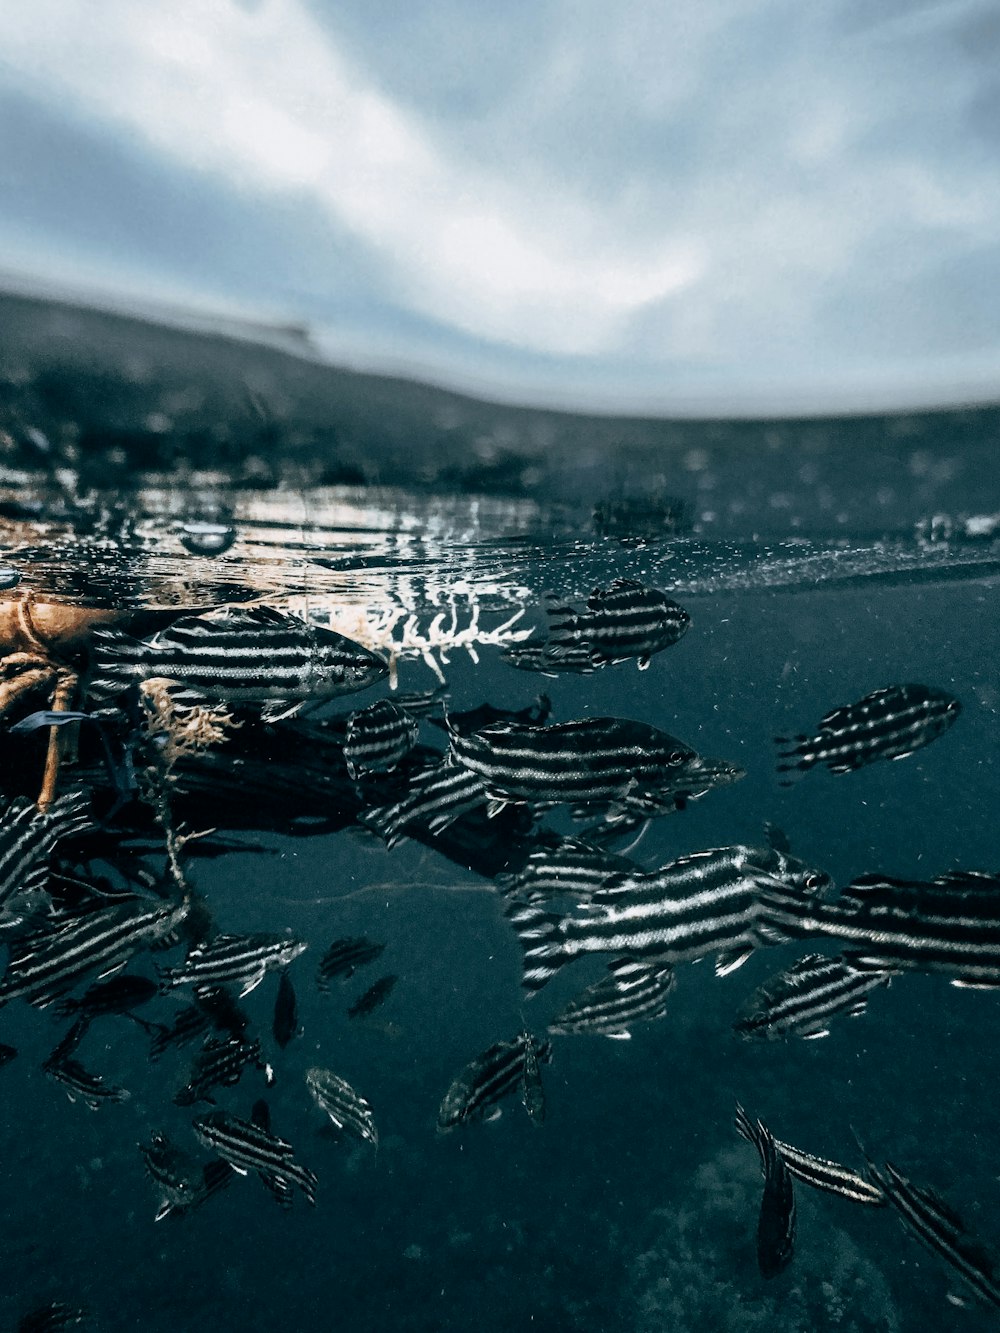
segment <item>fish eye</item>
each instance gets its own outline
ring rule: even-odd
[[[676,766],[681,764],[686,761],[687,756],[685,752],[678,750],[674,750],[667,755],[666,759],[666,763],[671,766]]]
[[[807,889],[816,889],[822,887],[826,881],[826,876],[820,872],[812,871],[805,877],[804,884]]]

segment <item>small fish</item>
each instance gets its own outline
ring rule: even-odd
[[[775,1278],[790,1262],[793,1255],[796,1219],[794,1192],[791,1173],[771,1134],[758,1122],[760,1133],[760,1148],[764,1185],[758,1220],[757,1237],[757,1255],[759,1271],[765,1279]]]
[[[44,814],[26,796],[0,800],[0,911],[9,916],[7,908],[15,899],[32,895],[46,887],[52,853],[60,840],[77,835],[92,827],[88,798],[79,791],[60,796]]]
[[[136,640],[116,630],[98,630],[94,635],[95,677],[91,689],[96,698],[112,696],[130,686],[155,677],[175,682],[208,697],[235,703],[294,703],[362,690],[388,676],[388,666],[382,658],[340,634],[267,607],[227,608],[217,614],[181,618],[148,640]]]
[[[716,973],[723,976],[745,962],[754,948],[784,938],[770,928],[761,900],[766,887],[789,882],[803,897],[829,885],[827,875],[770,849],[738,845],[696,853],[676,860],[648,874],[635,873],[613,879],[567,916],[550,913],[535,905],[515,905],[506,912],[524,948],[524,988],[538,991],[559,969],[576,958],[595,952],[621,957],[657,959],[661,964],[674,964],[716,954]]]
[[[279,1191],[296,1184],[314,1206],[317,1178],[314,1173],[296,1162],[292,1146],[253,1121],[245,1121],[219,1109],[197,1118],[192,1125],[198,1139],[242,1175],[255,1170],[272,1189],[276,1183]]]
[[[558,664],[561,653],[585,647],[590,652],[595,665],[612,664],[635,658],[641,670],[647,667],[653,654],[675,644],[689,629],[690,617],[685,610],[659,590],[646,587],[635,580],[618,577],[605,589],[596,587],[588,598],[586,611],[578,611],[569,606],[549,606],[546,653],[551,663]]]
[[[350,938],[336,940],[326,952],[320,964],[318,976],[318,988],[322,991],[328,990],[330,981],[338,976],[346,980],[353,976],[357,968],[375,961],[385,949],[385,943],[374,943],[363,937]]]
[[[496,723],[466,737],[451,731],[450,743],[454,759],[480,779],[495,809],[511,802],[524,802],[538,808],[561,805],[600,804],[652,814],[674,808],[678,799],[692,798],[721,783],[742,777],[744,771],[720,761],[702,759],[691,747],[667,733],[643,723],[610,717],[595,717],[549,726]]]
[[[504,1097],[524,1086],[524,1074],[528,1046],[537,1065],[551,1062],[552,1042],[523,1032],[512,1040],[495,1043],[465,1067],[448,1088],[439,1110],[437,1127],[443,1131],[475,1119],[480,1119]]]
[[[310,1093],[318,1106],[323,1110],[338,1129],[345,1130],[356,1137],[377,1147],[378,1134],[370,1104],[345,1081],[327,1069],[312,1067],[306,1071],[305,1080]]]
[[[961,1219],[934,1190],[913,1184],[890,1163],[886,1163],[883,1171],[878,1170],[869,1162],[869,1175],[898,1213],[906,1228],[954,1269],[980,1298],[994,1306],[1000,1307],[1000,1284],[997,1280],[997,1258],[967,1231]]]
[[[72,1103],[80,1099],[91,1111],[97,1111],[103,1102],[121,1103],[131,1098],[128,1089],[106,1084],[102,1076],[88,1072],[76,1059],[68,1058],[53,1062],[51,1057],[42,1066],[44,1072],[53,1081],[61,1085]]]
[[[464,735],[470,735],[486,726],[501,722],[508,722],[526,725],[540,725],[546,722],[551,713],[552,705],[549,696],[543,693],[531,705],[519,710],[511,710],[484,703],[473,709],[455,712],[449,711],[446,717],[429,719],[435,726]]]
[[[519,670],[530,671],[552,677],[562,674],[589,675],[598,669],[599,663],[595,660],[593,649],[586,643],[569,644],[553,655],[548,641],[530,641],[510,646],[503,649],[500,655],[502,661]]]
[[[750,1013],[733,1026],[742,1036],[772,1039],[793,1034],[807,1039],[828,1036],[830,1019],[841,1013],[858,1017],[866,1011],[868,993],[891,982],[893,972],[856,968],[843,958],[809,953],[783,972],[764,983],[752,1001]]]
[[[523,1046],[523,1064],[521,1084],[521,1099],[529,1118],[535,1126],[542,1126],[545,1118],[545,1099],[537,1050],[531,1032],[524,1031],[521,1035]]]
[[[86,1307],[71,1305],[58,1301],[53,1301],[22,1316],[17,1325],[17,1333],[54,1333],[58,1330],[82,1324],[90,1318],[90,1312]]]
[[[134,975],[120,975],[109,980],[91,985],[80,998],[63,1000],[56,1007],[56,1012],[62,1016],[81,1016],[91,1019],[105,1015],[124,1014],[149,1002],[160,992],[159,984],[146,977]]]
[[[820,719],[816,734],[776,738],[777,742],[791,747],[780,754],[779,772],[803,771],[822,763],[833,773],[848,772],[881,759],[900,759],[932,741],[952,725],[961,711],[961,702],[941,690],[917,684],[905,684],[876,690],[856,703],[836,708]]]
[[[179,1217],[201,1204],[231,1181],[235,1173],[228,1163],[217,1160],[202,1164],[175,1145],[163,1133],[153,1132],[149,1144],[138,1144],[148,1175],[159,1188],[160,1202],[154,1220],[158,1222],[167,1217]]]
[[[668,964],[646,963],[628,959],[618,959],[609,964],[607,976],[589,987],[563,1007],[548,1026],[548,1032],[555,1035],[590,1033],[618,1039],[629,1039],[633,1025],[663,1017],[667,1007],[667,998],[675,983],[673,967]]]
[[[270,1083],[273,1077],[269,1068],[262,1059],[260,1039],[246,1042],[237,1036],[223,1037],[208,1037],[192,1063],[188,1083],[176,1093],[173,1099],[176,1105],[187,1106],[201,1100],[213,1102],[214,1098],[210,1095],[216,1088],[232,1086],[239,1082],[244,1069],[251,1064],[264,1073]]]
[[[362,823],[382,836],[390,849],[407,836],[406,829],[415,825],[425,826],[433,832],[439,832],[466,813],[486,805],[487,795],[481,779],[468,769],[446,758],[413,776],[407,795],[399,801],[387,806],[372,807],[363,811],[359,818]]]
[[[347,720],[344,756],[350,778],[356,779],[366,774],[392,771],[416,745],[420,723],[396,703],[388,700],[379,700],[362,710],[352,712]]]
[[[296,996],[288,971],[286,970],[281,973],[275,1004],[272,1026],[272,1033],[279,1047],[284,1050],[295,1037],[300,1035],[302,1030],[299,1024]]]
[[[397,975],[387,975],[374,982],[365,992],[354,1001],[348,1009],[347,1015],[350,1019],[367,1016],[384,1003],[392,991],[398,979]]]
[[[106,978],[125,965],[138,950],[170,936],[189,912],[189,902],[134,900],[60,917],[12,945],[6,973],[0,983],[0,1004],[14,998],[23,998],[41,1009],[61,998],[87,976],[96,971]]]
[[[256,988],[263,980],[267,971],[286,967],[307,948],[307,944],[282,935],[272,934],[253,935],[220,935],[209,941],[197,944],[190,949],[185,961],[180,967],[163,969],[160,975],[164,986],[171,987],[187,984],[204,985],[239,985],[241,998]]]
[[[791,846],[785,831],[777,825],[769,821],[764,821],[763,828],[766,841],[773,850],[785,854],[791,854]]]
[[[808,1154],[772,1136],[773,1143],[784,1160],[789,1171],[794,1178],[814,1188],[865,1205],[881,1206],[887,1202],[885,1196],[879,1187],[863,1176],[835,1162]],[[763,1159],[764,1149],[764,1136],[768,1132],[759,1120],[753,1122],[738,1102],[736,1106],[735,1125],[740,1135],[755,1146]]]

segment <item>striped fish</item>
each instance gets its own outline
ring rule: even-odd
[[[89,1072],[75,1059],[67,1058],[55,1063],[49,1058],[42,1067],[46,1076],[63,1087],[71,1102],[81,1101],[92,1111],[97,1111],[103,1102],[121,1103],[129,1099],[130,1093],[126,1088],[106,1084],[102,1076]]]
[[[876,1206],[886,1204],[886,1198],[881,1189],[869,1179],[835,1162],[808,1154],[772,1136],[773,1144],[784,1160],[790,1174],[797,1180],[819,1190],[862,1204]],[[760,1120],[752,1121],[742,1106],[736,1103],[735,1127],[742,1137],[756,1146],[763,1160],[764,1148],[764,1135],[768,1133]]]
[[[763,1124],[758,1120],[753,1141],[759,1152],[764,1183],[757,1228],[757,1257],[759,1270],[765,1279],[772,1279],[787,1267],[793,1257],[796,1220],[796,1210],[791,1172],[773,1137]]]
[[[314,1173],[296,1162],[292,1146],[259,1124],[241,1119],[221,1110],[215,1110],[194,1120],[193,1128],[198,1139],[239,1173],[245,1175],[253,1169],[283,1204],[289,1201],[291,1185],[297,1185],[311,1205],[315,1205],[315,1189],[317,1178]]]
[[[814,901],[776,884],[763,892],[763,904],[769,926],[791,938],[827,937],[838,941],[849,964],[879,971],[920,970],[947,974],[955,985],[992,990],[1000,985],[1000,892],[977,886],[963,890],[959,876],[950,887],[939,884],[903,884],[899,889],[890,881],[880,880],[877,887],[866,883],[831,902]]]
[[[14,998],[23,998],[42,1009],[57,1000],[93,972],[108,976],[123,967],[137,951],[169,936],[188,914],[189,904],[186,900],[179,903],[132,900],[126,904],[117,903],[59,920],[58,924],[31,934],[12,947],[6,973],[0,983],[0,1004]]]
[[[83,792],[70,792],[58,798],[45,814],[25,796],[0,800],[0,912],[5,919],[0,924],[10,924],[18,918],[11,910],[12,900],[44,890],[48,879],[51,854],[60,840],[80,833],[92,826],[88,799]]]
[[[187,1106],[199,1101],[215,1102],[210,1094],[220,1087],[234,1086],[239,1082],[244,1069],[251,1064],[265,1073],[268,1083],[273,1082],[273,1073],[262,1059],[260,1039],[245,1041],[235,1035],[223,1038],[207,1037],[192,1064],[187,1084],[176,1093],[173,1100],[176,1105]]]
[[[560,1010],[546,1030],[553,1035],[584,1033],[598,1034],[617,1039],[630,1039],[632,1026],[660,1018],[666,1013],[667,998],[675,983],[673,969],[669,964],[645,963],[629,959],[618,959],[608,965],[608,975],[589,987]]]
[[[521,1101],[533,1125],[540,1126],[545,1122],[545,1098],[538,1056],[532,1034],[524,1030],[521,1035],[523,1044],[523,1063],[521,1083]]]
[[[317,982],[320,991],[328,990],[330,981],[336,977],[341,977],[346,980],[353,976],[357,968],[375,961],[385,949],[385,943],[374,943],[363,937],[339,939],[330,946],[320,963]]]
[[[158,1024],[142,1024],[151,1033],[150,1060],[155,1062],[171,1047],[182,1047],[202,1035],[211,1027],[230,1036],[242,1036],[249,1023],[249,1018],[237,1005],[228,991],[221,987],[199,986],[195,988],[195,1001],[176,1010],[173,1023],[169,1026]]]
[[[528,725],[540,725],[546,722],[551,713],[552,705],[549,696],[543,693],[539,695],[531,705],[519,710],[500,708],[485,702],[472,709],[460,711],[448,711],[446,717],[429,719],[434,726],[463,735],[468,735],[494,723],[507,722]]]
[[[318,1067],[312,1067],[306,1071],[305,1080],[310,1093],[316,1103],[329,1117],[335,1126],[376,1147],[378,1143],[378,1134],[369,1102],[352,1088],[350,1084],[329,1070]]]
[[[765,1279],[774,1278],[787,1267],[793,1257],[796,1223],[796,1210],[792,1177],[785,1161],[771,1136],[767,1134],[762,1161],[764,1182],[757,1229],[757,1256],[759,1271]]]
[[[609,953],[616,956],[654,958],[665,965],[717,954],[716,973],[723,976],[743,964],[754,948],[782,937],[770,930],[760,904],[764,886],[788,883],[805,898],[829,885],[828,876],[772,849],[738,845],[687,855],[649,874],[631,874],[612,881],[567,917],[549,913],[535,905],[515,905],[506,912],[525,950],[524,987],[532,992],[541,988],[562,966],[587,953]]]
[[[90,1312],[88,1308],[59,1301],[53,1301],[22,1316],[17,1325],[17,1333],[54,1333],[58,1330],[82,1324],[90,1318]]]
[[[137,640],[114,630],[98,630],[93,637],[95,676],[91,689],[96,698],[108,697],[153,677],[178,683],[202,695],[232,703],[291,702],[330,697],[363,689],[388,676],[388,666],[382,658],[339,634],[267,607],[227,608],[219,614],[181,618],[148,640]]]
[[[813,1039],[828,1036],[830,1020],[840,1013],[860,1017],[866,1010],[868,992],[890,983],[893,972],[856,968],[843,958],[809,954],[800,959],[787,970],[766,982],[756,994],[747,1016],[735,1024],[735,1030],[744,1036],[772,1039],[792,1035]]]
[[[871,1179],[882,1191],[908,1230],[926,1246],[941,1256],[964,1280],[978,1296],[991,1305],[1000,1307],[1000,1284],[996,1274],[997,1262],[995,1256],[969,1234],[960,1218],[933,1190],[913,1184],[890,1163],[886,1163],[883,1171],[878,1171],[870,1161],[868,1167]]]
[[[497,876],[495,881],[506,895],[529,903],[567,895],[585,900],[616,876],[636,871],[638,867],[627,859],[577,838],[561,837],[554,846],[544,846],[530,853],[523,866],[517,872]]]
[[[387,772],[395,768],[415,746],[419,732],[419,721],[411,716],[393,701],[379,700],[364,709],[352,712],[347,719],[344,756],[350,778],[356,779],[366,774]]]
[[[531,671],[552,677],[562,674],[591,675],[600,665],[595,659],[593,649],[586,643],[569,644],[559,650],[557,654],[551,654],[549,641],[530,641],[510,646],[503,649],[500,655],[502,661],[519,670]]]
[[[594,803],[658,813],[686,797],[698,795],[710,787],[743,776],[743,771],[720,761],[705,761],[689,746],[657,728],[639,722],[600,716],[545,727],[504,723],[490,725],[467,737],[450,732],[451,751],[458,763],[479,777],[496,809],[509,802],[526,802],[538,807]]]
[[[552,1049],[551,1041],[538,1038],[529,1033],[521,1033],[512,1040],[497,1042],[468,1064],[450,1085],[440,1106],[438,1116],[438,1129],[444,1131],[482,1117],[504,1097],[524,1087],[526,1052],[529,1045],[537,1065],[550,1062]]]
[[[146,977],[134,975],[121,975],[104,982],[95,983],[88,988],[82,997],[63,1000],[56,1006],[56,1012],[62,1016],[82,1016],[90,1020],[100,1016],[120,1014],[127,1014],[133,1009],[147,1003],[159,994],[160,988],[156,982]]]
[[[652,655],[676,643],[690,627],[690,615],[662,592],[630,579],[616,578],[607,589],[597,588],[589,595],[586,611],[580,612],[568,606],[549,606],[546,653],[551,663],[558,664],[562,653],[586,647],[596,666],[636,659],[640,670],[647,668]]]
[[[801,771],[822,763],[833,773],[847,772],[881,759],[900,759],[932,741],[952,725],[961,711],[961,702],[941,690],[917,684],[906,684],[879,689],[853,704],[835,708],[820,720],[816,734],[776,738],[777,742],[791,747],[780,754],[779,772]]]
[[[164,987],[172,987],[187,984],[215,986],[238,985],[240,997],[247,995],[261,983],[268,971],[284,968],[307,948],[306,943],[275,934],[220,935],[209,941],[191,947],[184,963],[178,967],[161,969],[160,976]]]
[[[391,805],[367,809],[358,817],[362,823],[380,834],[390,849],[407,836],[406,829],[414,825],[424,826],[436,834],[463,815],[486,804],[488,798],[481,780],[470,770],[448,758],[415,775],[411,781],[409,791],[403,799]]]
[[[154,1220],[158,1222],[167,1217],[180,1217],[208,1199],[213,1194],[230,1183],[235,1174],[229,1164],[216,1159],[204,1165],[175,1145],[163,1133],[153,1132],[149,1143],[138,1145],[147,1173],[159,1188],[160,1200]]]

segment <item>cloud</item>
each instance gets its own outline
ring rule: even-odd
[[[586,391],[668,402],[677,394],[787,384],[899,384],[955,374],[955,356],[975,351],[981,375],[1000,368],[1000,307],[981,298],[1000,256],[1000,184],[992,167],[1000,83],[994,71],[1000,31],[985,0],[925,4],[732,0],[656,5],[639,0],[514,0],[501,12],[459,0],[419,8],[390,0],[254,0],[103,0],[99,25],[85,0],[36,0],[0,9],[0,86],[42,111],[56,158],[61,137],[103,142],[107,180],[115,153],[127,188],[162,197],[164,181],[191,205],[155,208],[126,246],[133,274],[147,261],[151,276],[253,305],[281,302],[327,329],[329,345],[435,366],[564,398]],[[78,235],[70,214],[48,228],[53,243],[108,268],[87,221],[102,210],[80,185]],[[24,249],[27,226],[9,204],[0,231],[9,250]],[[41,195],[22,156],[14,192]],[[192,257],[165,231],[183,213]],[[0,141],[0,176],[16,155]]]

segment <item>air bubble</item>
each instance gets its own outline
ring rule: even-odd
[[[205,556],[217,556],[229,551],[236,539],[237,533],[235,527],[222,523],[196,520],[187,522],[182,525],[180,539],[184,548],[193,554]]]

